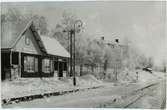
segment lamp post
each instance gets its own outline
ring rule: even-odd
[[[81,28],[83,24],[81,20],[77,20],[72,24],[74,25],[69,27],[71,28],[69,29],[64,30],[64,32],[68,32],[70,36],[69,35],[70,39],[70,75],[73,75],[73,85],[76,86],[76,82],[75,71],[75,40],[76,42],[75,36],[76,32],[79,33],[81,29],[79,28]]]
[[[76,64],[75,59],[76,61],[75,56],[75,42],[76,38],[75,37],[75,33],[78,32],[79,33],[81,29],[79,28],[81,28],[83,24],[81,20],[76,20],[74,24],[73,32],[74,42],[74,52],[73,56],[74,60],[73,58],[74,63],[72,64],[74,64],[73,67],[73,84],[75,87],[76,83],[75,70],[75,62]]]

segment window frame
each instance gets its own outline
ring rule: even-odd
[[[23,68],[24,72],[29,73],[35,73],[39,72],[39,68],[38,70],[39,65],[39,61],[38,57],[37,57],[30,55],[25,55],[23,59],[24,64],[23,62],[24,66],[24,70]],[[31,60],[33,61],[29,61],[28,60],[28,58],[32,58]],[[28,63],[29,64],[25,64],[25,61],[28,61]],[[29,63],[31,62],[31,64]],[[30,67],[27,67],[28,66]],[[28,68],[28,69],[27,70],[27,68]],[[29,60],[30,60],[30,59],[29,59]]]
[[[51,58],[45,57],[46,58],[42,58],[42,73],[49,74],[53,72],[54,72],[54,68],[53,61]],[[45,62],[48,61],[50,62]],[[43,65],[46,64],[47,64],[47,65]],[[49,64],[50,65],[48,65],[48,64]]]

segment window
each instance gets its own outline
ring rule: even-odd
[[[32,56],[24,56],[24,71],[28,72],[32,72],[30,73],[34,72],[38,72],[38,59]]]
[[[27,36],[25,39],[25,43],[26,45],[30,45],[30,40]]]
[[[42,72],[47,73],[53,72],[53,63],[50,59],[46,58],[47,59],[43,59],[42,62]]]

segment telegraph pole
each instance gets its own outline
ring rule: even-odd
[[[72,28],[70,31],[70,73],[73,77],[73,85],[76,86],[76,82],[75,71],[75,25],[73,30]]]
[[[74,61],[73,59],[74,63],[73,70],[74,70],[73,75],[73,84],[75,87],[76,83],[75,70],[75,59],[76,61],[75,56],[75,23],[74,26],[74,30],[73,34],[74,42],[74,56],[73,54],[74,58]]]
[[[71,76],[73,72],[72,63],[73,60],[72,55],[73,57],[72,52],[72,29],[70,32],[70,76]]]
[[[63,32],[68,32],[70,44],[70,50],[69,48],[70,52],[70,77],[72,74],[73,78],[73,85],[76,86],[76,82],[75,67],[75,34],[76,32],[80,32],[80,29],[82,25],[83,24],[81,20],[76,20],[73,25],[73,27],[71,27],[71,29],[64,30]],[[78,29],[76,31],[76,25],[78,25]],[[76,24],[79,23],[81,24]]]

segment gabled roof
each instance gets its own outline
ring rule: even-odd
[[[45,54],[46,52],[46,50],[37,31],[36,30],[32,20],[28,21],[24,21],[24,22],[22,21],[17,24],[9,22],[4,22],[6,23],[2,24],[3,30],[2,29],[1,44],[1,49],[10,49],[14,48],[14,47],[21,38],[27,29],[29,28],[32,32],[35,37],[34,37],[37,42],[37,44],[39,47],[41,51],[41,52]]]
[[[69,58],[70,56],[69,52],[54,38],[53,38],[46,36],[40,36],[43,43],[45,47],[48,54],[54,55],[58,56],[67,57]]]
[[[67,51],[55,38],[51,38],[47,36],[40,36],[36,30],[32,20],[28,22],[28,21],[21,22],[17,24],[12,23],[8,22],[3,23],[2,26],[1,43],[1,49],[10,49],[14,48],[14,47],[21,38],[25,32],[28,28],[31,30],[38,45],[42,53],[65,57],[70,57],[70,55]]]

